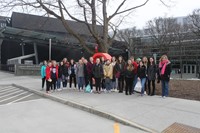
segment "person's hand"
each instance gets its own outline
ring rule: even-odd
[[[139,80],[140,80],[139,76],[138,79]]]

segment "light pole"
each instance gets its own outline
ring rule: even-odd
[[[51,49],[52,41],[50,37],[49,42],[49,60],[51,60]]]

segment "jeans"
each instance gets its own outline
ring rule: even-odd
[[[142,78],[140,79],[141,81],[142,89],[141,90],[141,94],[144,94],[145,85],[146,81],[146,78]]]
[[[61,88],[61,86],[62,78],[58,78],[57,81],[57,89]]]
[[[68,77],[64,75],[62,75],[63,87],[67,87],[67,81]]]
[[[169,81],[167,81],[161,80],[162,88],[162,96],[168,96],[169,86]]]
[[[111,90],[112,88],[112,80],[108,78],[106,78],[105,81],[105,86],[107,91]]]
[[[84,82],[84,77],[78,77],[78,85],[80,91],[81,87],[83,90]]]

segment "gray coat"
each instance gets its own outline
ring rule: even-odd
[[[157,73],[156,69],[156,65],[149,65],[147,69],[147,74],[148,80],[155,80],[156,78],[156,71]]]

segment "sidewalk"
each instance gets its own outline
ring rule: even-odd
[[[146,96],[142,97],[138,94],[133,94],[135,95],[128,96],[114,92],[107,94],[101,93],[103,94],[90,94],[71,89],[66,89],[60,92],[51,93],[49,96],[58,97],[67,101],[71,101],[90,108],[94,110],[99,110],[118,117],[125,120],[141,125],[141,127],[152,129],[152,131],[162,132],[165,129],[171,125],[176,122],[195,127],[200,128],[200,102],[198,101],[186,100],[174,98],[168,98],[164,99],[157,96],[149,97],[151,96]],[[0,85],[7,84],[14,84],[37,91],[40,93],[45,93],[45,91],[40,91],[41,87],[41,82],[40,77],[35,77],[23,76],[17,77],[11,74],[2,72],[0,70]]]

